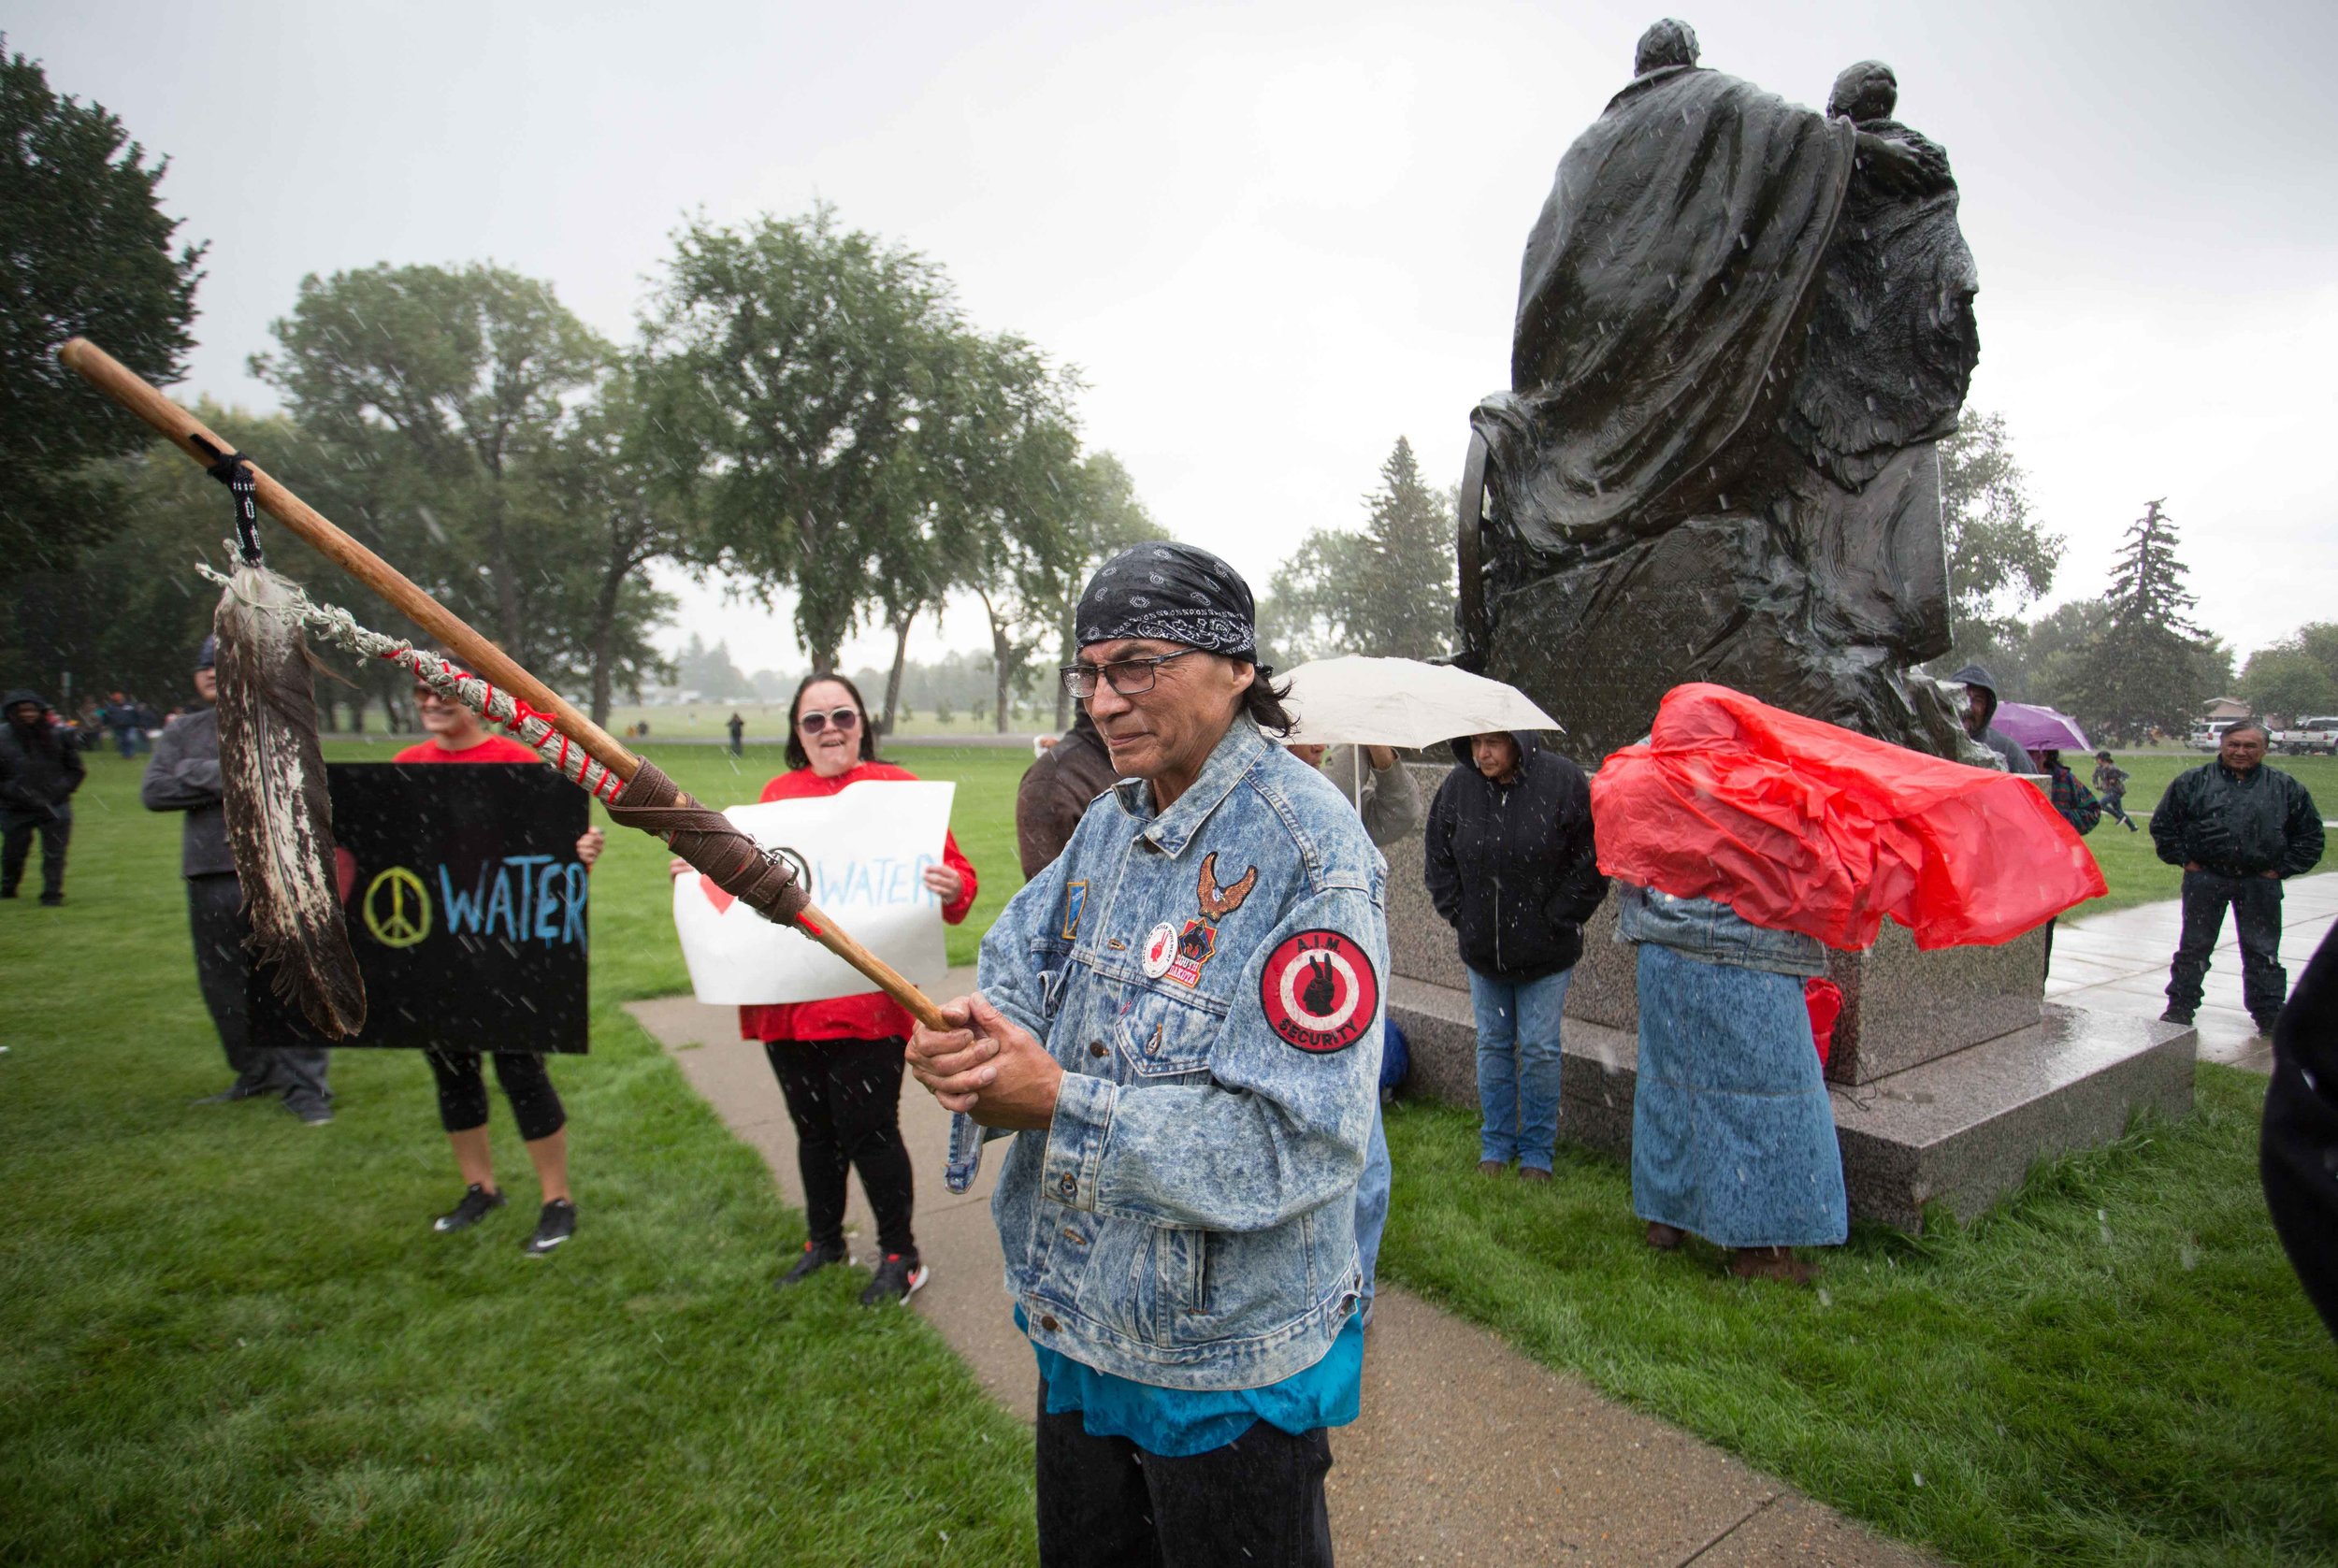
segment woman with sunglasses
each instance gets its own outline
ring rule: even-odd
[[[806,1002],[742,1007],[742,1038],[762,1041],[795,1129],[809,1234],[801,1255],[777,1285],[795,1285],[830,1264],[849,1261],[842,1232],[848,1171],[857,1168],[877,1224],[882,1257],[860,1300],[865,1306],[905,1300],[927,1280],[912,1234],[912,1165],[900,1129],[899,1103],[911,1016],[882,992],[873,992]],[[849,679],[807,676],[791,703],[787,755],[792,770],[768,782],[761,801],[832,795],[858,782],[915,780],[913,772],[879,761],[860,695]],[[943,864],[925,870],[925,885],[942,900],[945,921],[962,923],[977,892],[977,874],[952,837],[945,834]],[[677,856],[671,864],[674,875],[692,869]]]
[[[541,1205],[538,1227],[522,1246],[530,1257],[547,1255],[574,1235],[577,1216],[569,1183],[565,1134],[565,1111],[541,1055],[493,1052],[495,1070],[538,1177]],[[493,1174],[488,1127],[488,1100],[478,1051],[431,1048],[423,1052],[436,1081],[441,1119],[467,1189],[455,1207],[434,1221],[434,1230],[447,1234],[468,1229],[507,1202]],[[543,764],[534,750],[507,736],[490,733],[472,711],[419,683],[414,692],[417,713],[429,740],[401,751],[391,759],[397,764]],[[576,842],[576,856],[589,870],[606,843],[602,830],[592,827]]]

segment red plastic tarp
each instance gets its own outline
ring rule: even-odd
[[[1663,699],[1649,742],[1612,753],[1591,783],[1600,870],[1675,896],[1712,898],[1757,926],[1804,932],[1840,950],[1872,945],[1886,915],[1910,928],[1920,949],[2001,942],[2107,889],[2090,852],[2036,786],[2021,778],[1933,757],[1774,708],[1722,685],[1696,683],[1675,688]]]

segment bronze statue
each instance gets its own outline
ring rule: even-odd
[[[1973,262],[1956,225],[1956,190],[1942,149],[1894,119],[1898,83],[1887,65],[1864,61],[1840,74],[1823,115],[1699,65],[1694,31],[1667,19],[1642,36],[1633,79],[1568,150],[1526,246],[1513,341],[1512,389],[1479,405],[1463,498],[1462,661],[1526,688],[1569,725],[1565,748],[1587,764],[1644,733],[1663,692],[1686,680],[1715,680],[1781,706],[1941,755],[1958,755],[1956,717],[1909,666],[1948,651],[1948,585],[1935,442],[1953,430],[1978,352]]]

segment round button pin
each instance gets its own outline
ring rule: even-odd
[[[1154,927],[1148,934],[1143,952],[1142,970],[1147,978],[1160,978],[1167,972],[1176,959],[1177,949],[1177,932],[1172,925],[1164,921]]]

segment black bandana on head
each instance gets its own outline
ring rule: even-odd
[[[1166,641],[1255,663],[1257,657],[1254,600],[1247,583],[1232,567],[1206,551],[1176,542],[1138,544],[1121,552],[1099,568],[1083,593],[1075,616],[1079,645],[1129,639]]]

